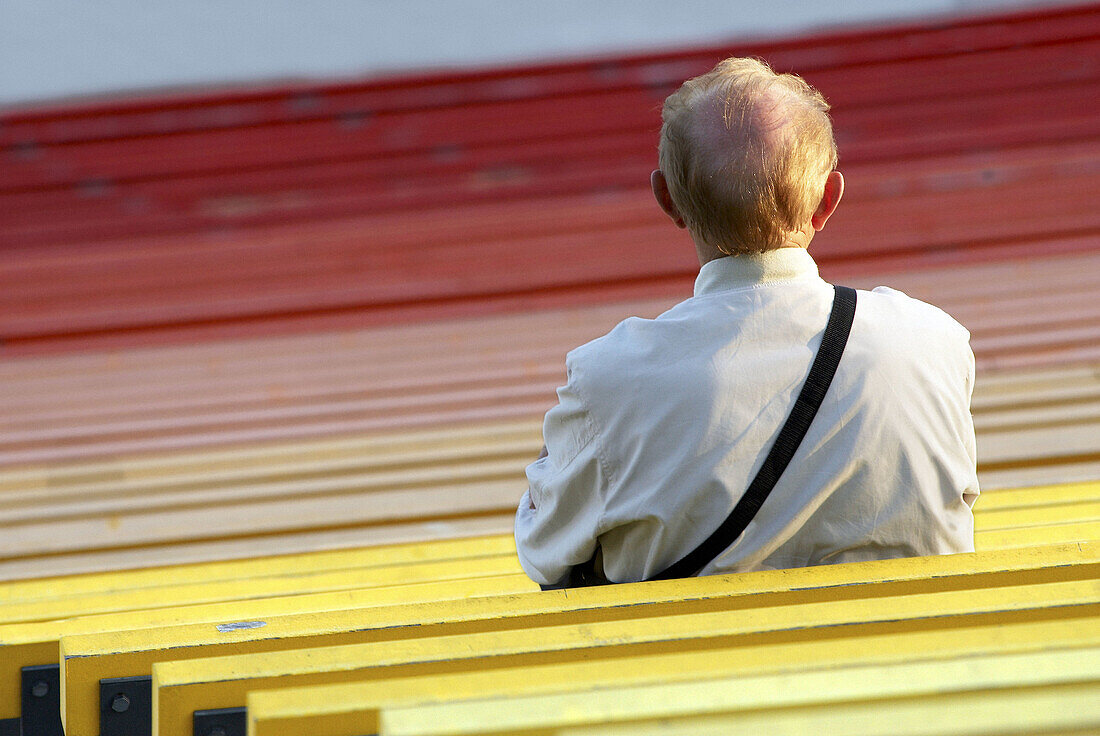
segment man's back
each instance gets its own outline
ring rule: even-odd
[[[614,581],[639,580],[659,572],[695,547],[717,527],[746,489],[786,418],[806,376],[828,317],[833,289],[818,277],[812,258],[801,248],[784,248],[759,255],[715,259],[702,267],[694,296],[654,320],[628,319],[606,336],[573,351],[567,361],[570,376],[545,424],[548,456],[529,466],[530,495],[517,512],[516,535],[521,562],[534,580],[549,584],[563,578],[569,566],[589,559],[598,538],[605,574]],[[966,331],[941,311],[890,289],[861,292],[851,335],[835,379],[806,437],[772,494],[740,539],[700,573],[704,574],[972,550],[973,528],[969,502],[977,494],[973,428],[969,410],[974,368]]]

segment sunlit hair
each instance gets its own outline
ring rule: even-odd
[[[797,75],[777,73],[757,59],[728,58],[704,75],[688,80],[663,103],[659,161],[672,198],[692,233],[728,254],[762,252],[780,247],[788,233],[800,229],[810,218],[821,199],[828,174],[837,166],[837,152],[826,100]]]

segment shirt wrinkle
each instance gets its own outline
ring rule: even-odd
[[[614,476],[605,456],[600,428],[593,414],[589,411],[582,387],[580,374],[574,365],[571,377],[575,394],[584,411],[584,418],[589,430],[589,442],[594,442],[596,459],[600,472],[600,481],[595,489],[597,495],[602,503],[607,501],[609,487],[614,481]],[[596,522],[597,533],[601,533],[605,530],[606,507],[598,516]]]

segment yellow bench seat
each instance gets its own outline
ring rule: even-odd
[[[208,624],[61,638],[68,686],[77,685],[70,693],[75,702],[89,695],[98,679],[149,674],[154,661],[302,647],[524,628],[533,625],[577,624],[683,613],[727,612],[744,608],[793,605],[831,598],[843,602],[910,594],[1001,586],[1022,580],[1055,582],[1088,580],[1097,573],[1097,544],[1014,550],[1006,552],[923,558],[700,578],[565,592],[561,591],[373,609],[366,612],[348,611],[268,617],[261,628],[220,632]]]
[[[1027,690],[1084,689],[1100,696],[1100,647],[1090,645],[1022,653],[962,654],[943,660],[926,658],[911,662],[814,669],[751,677],[731,677],[628,687],[591,686],[581,691],[534,696],[517,695],[449,702],[446,691],[436,694],[442,703],[423,702],[382,708],[377,731],[386,736],[543,736],[562,728],[602,724],[644,724],[667,719],[690,719],[705,723],[712,716],[766,710],[780,715],[807,708],[826,712],[831,705],[867,704],[869,712],[877,710],[888,723],[895,717],[891,706],[899,700],[934,699],[947,694],[980,693],[984,696]],[[1098,703],[1078,702],[1074,710],[1084,708],[1092,719],[1100,717],[1100,697],[1092,698]],[[772,728],[759,728],[758,733],[773,733]],[[312,736],[329,736],[310,729]]]
[[[881,634],[840,639],[543,664],[447,674],[388,678],[294,687],[276,681],[269,688],[250,690],[246,698],[249,736],[296,736],[305,732],[317,736],[357,736],[379,730],[379,713],[399,708],[418,708],[440,703],[509,699],[531,696],[595,692],[618,687],[650,687],[718,678],[790,677],[812,672],[831,672],[840,667],[889,668],[925,661],[934,663],[958,659],[1095,647],[1100,640],[1100,617],[940,630]]]
[[[1047,620],[1075,620],[1075,640],[1082,636],[1080,629],[1100,615],[1100,585],[1094,581],[956,591],[863,601],[832,601],[722,612],[497,631],[409,640],[157,662],[153,667],[153,712],[159,736],[179,736],[190,732],[195,711],[245,706],[248,691],[297,684],[303,685],[458,672],[551,663],[589,661],[689,651],[696,654],[723,648],[729,660],[742,660],[738,647],[751,646],[805,645],[876,635],[898,636],[907,632],[964,629],[996,624],[1005,633],[1017,624]],[[66,719],[79,717],[81,725],[68,732],[76,736],[87,732],[85,718],[98,716],[98,709],[69,711],[77,702],[66,697]],[[765,650],[762,655],[772,666],[786,661]]]

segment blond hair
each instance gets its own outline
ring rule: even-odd
[[[837,152],[825,98],[799,77],[791,74],[777,74],[761,60],[731,57],[717,64],[712,71],[687,81],[664,101],[659,152],[660,164],[673,201],[692,233],[727,254],[762,252],[780,247],[789,233],[803,228],[820,202],[828,174],[837,166]],[[713,135],[706,135],[705,127],[717,125]]]

